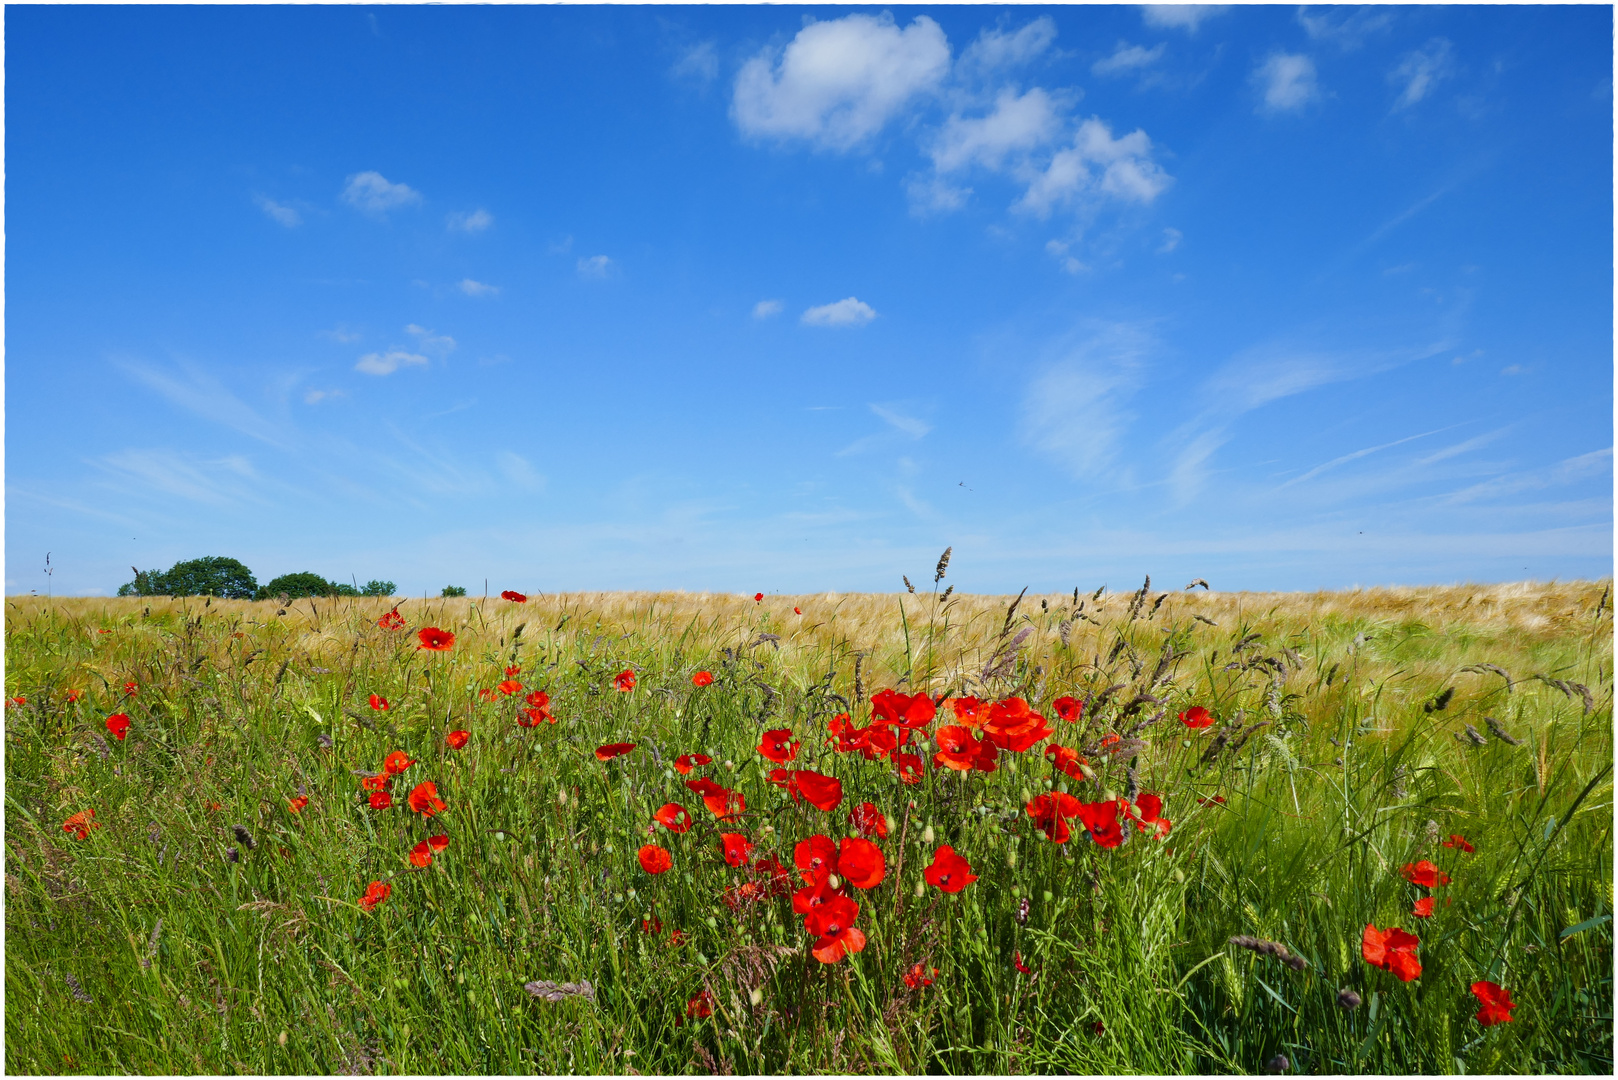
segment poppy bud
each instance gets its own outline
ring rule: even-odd
[[[1177,868],[1173,871],[1172,876],[1173,880],[1177,883],[1183,883],[1185,879],[1185,875],[1182,869]]]
[[[1009,848],[1007,855],[1007,864],[1008,868],[1015,869],[1017,862],[1017,854],[1015,848]],[[1017,895],[1017,890],[1014,886],[1013,895]]]
[[[1044,890],[1042,895],[1045,902],[1050,904],[1054,899],[1054,894],[1049,890]]]
[[[566,789],[559,789],[557,796],[558,805],[565,807],[567,804],[568,798]]]
[[[1103,792],[1102,799],[1103,802],[1113,802],[1117,800],[1118,796],[1116,792],[1110,789],[1108,789]]]
[[[225,852],[225,857],[228,862],[237,863],[241,860],[238,850],[233,847],[228,847]]]
[[[1288,1071],[1290,1067],[1290,1061],[1283,1055],[1277,1055],[1267,1063],[1266,1067],[1269,1072],[1276,1073],[1282,1073]]]
[[[1340,1007],[1347,1011],[1353,1010],[1359,1007],[1362,999],[1356,992],[1348,989],[1341,989],[1337,997],[1337,1002]]]
[[[753,1007],[757,1007],[761,1005],[763,1000],[763,993],[761,988],[754,988],[749,995],[749,1000]]]
[[[930,844],[935,842],[936,836],[933,828],[930,824],[924,828],[921,837],[923,843]]]
[[[925,894],[925,886],[924,882],[918,880],[914,888],[914,896],[921,899]]]

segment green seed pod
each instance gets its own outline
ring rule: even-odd
[[[1051,903],[1054,899],[1054,894],[1049,890],[1043,890],[1042,897],[1045,903]]]

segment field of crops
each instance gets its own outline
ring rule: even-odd
[[[8,599],[6,611],[6,1068],[9,1073],[1612,1072],[1613,628],[1609,583],[1457,587],[1292,595],[1144,589],[1014,597],[957,595],[930,581],[920,592],[885,595],[592,594],[410,600]]]

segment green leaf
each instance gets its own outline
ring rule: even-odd
[[[1611,920],[1613,915],[1607,914],[1588,919],[1564,930],[1559,934],[1559,941],[1564,941],[1574,935],[1596,927]]]

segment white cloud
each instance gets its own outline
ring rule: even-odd
[[[1045,245],[1046,251],[1051,255],[1056,258],[1064,271],[1070,274],[1077,274],[1089,268],[1069,253],[1071,245],[1067,242],[1051,238]]]
[[[343,390],[325,390],[311,389],[305,393],[303,399],[306,404],[314,405],[324,400],[347,396]]]
[[[906,191],[912,215],[923,217],[936,213],[946,213],[961,209],[972,193],[972,188],[952,184],[935,175],[913,177],[906,182]]]
[[[801,315],[801,321],[808,325],[833,327],[840,326],[857,326],[866,324],[873,320],[877,314],[869,305],[852,296],[836,302],[809,308]]]
[[[1334,42],[1345,51],[1357,50],[1371,34],[1388,29],[1394,20],[1389,10],[1368,7],[1351,10],[1332,7],[1319,14],[1313,13],[1306,7],[1301,7],[1297,15],[1298,21],[1312,40]]]
[[[1060,103],[1043,89],[1034,88],[1019,96],[1008,87],[998,94],[993,111],[983,117],[967,118],[957,114],[950,116],[939,133],[930,152],[936,171],[946,173],[975,164],[998,170],[1009,154],[1026,153],[1054,140],[1060,133],[1062,123]]]
[[[466,295],[474,297],[484,297],[498,295],[501,290],[498,286],[482,283],[467,277],[460,282],[458,288]]]
[[[603,254],[587,257],[582,257],[577,260],[576,270],[580,277],[599,279],[607,278],[614,268],[613,260]]]
[[[133,480],[175,496],[217,506],[243,501],[263,502],[254,490],[257,475],[249,462],[238,454],[215,460],[202,460],[167,449],[129,449],[112,453],[90,463],[120,476],[122,486]]]
[[[873,413],[899,431],[918,441],[931,431],[931,426],[922,420],[904,415],[895,411],[876,404],[870,404],[869,408]]]
[[[1045,51],[1056,37],[1057,28],[1050,16],[1041,16],[1014,32],[985,28],[960,57],[957,68],[964,73],[988,74],[1026,63]]]
[[[1156,251],[1161,254],[1165,254],[1175,250],[1183,238],[1183,234],[1180,230],[1173,228],[1164,228],[1163,233],[1163,241]]]
[[[494,220],[493,216],[483,209],[479,208],[470,212],[462,211],[453,212],[446,217],[448,230],[475,234],[486,230],[493,224]]]
[[[1435,37],[1422,49],[1404,54],[1398,66],[1388,73],[1389,84],[1403,87],[1393,107],[1397,110],[1410,107],[1421,101],[1437,82],[1449,76],[1452,70],[1450,41]]]
[[[302,218],[298,211],[293,207],[279,203],[262,195],[255,195],[255,202],[266,215],[283,226],[290,228],[298,226],[302,223]]]
[[[848,151],[871,137],[917,96],[936,89],[950,71],[950,49],[941,27],[929,17],[919,16],[902,31],[886,11],[880,16],[857,14],[805,26],[779,54],[768,48],[744,64],[736,79],[731,114],[742,134],[757,137],[800,138],[826,149]]]
[[[752,311],[753,319],[764,319],[772,317],[780,313],[784,306],[781,300],[768,299],[757,302]]]
[[[1263,94],[1261,111],[1280,112],[1300,110],[1319,95],[1315,66],[1311,58],[1302,54],[1274,53],[1254,73],[1254,81],[1260,84]]]
[[[456,348],[456,341],[448,335],[438,335],[433,331],[415,324],[410,324],[405,327],[406,332],[416,337],[418,347],[426,352],[444,356]]]
[[[379,172],[367,171],[350,177],[342,195],[344,201],[367,213],[380,215],[390,210],[421,202],[421,194],[403,183],[390,183]]]
[[[671,74],[678,77],[693,77],[705,83],[710,82],[717,78],[719,70],[719,60],[716,46],[713,41],[697,43],[685,50],[678,61],[672,67]]]
[[[1173,181],[1151,158],[1151,141],[1141,129],[1115,139],[1106,123],[1094,117],[1080,124],[1071,147],[1056,153],[1046,167],[1032,176],[1025,193],[1016,206],[1042,217],[1047,216],[1055,206],[1070,204],[1083,195],[1097,192],[1125,201],[1149,203]]]
[[[397,348],[383,353],[368,353],[361,357],[355,365],[355,370],[374,375],[383,376],[391,374],[402,366],[424,366],[430,362],[426,356],[410,353]]]
[[[496,458],[498,468],[510,484],[522,490],[530,492],[538,492],[543,490],[546,484],[546,477],[538,472],[525,458],[513,452],[505,451],[498,454]]]
[[[1150,4],[1141,6],[1142,15],[1146,24],[1153,27],[1182,29],[1195,34],[1203,21],[1226,11],[1230,5],[1212,5]]]
[[[1101,77],[1130,72],[1156,63],[1162,56],[1166,48],[1166,44],[1160,44],[1151,49],[1120,42],[1112,55],[1092,64],[1091,70],[1094,75]]]
[[[1117,442],[1134,417],[1124,406],[1140,384],[1143,368],[1156,343],[1142,327],[1126,324],[1092,324],[1057,347],[1055,354],[1028,386],[1022,405],[1022,432],[1025,440],[1082,480],[1098,481],[1115,460]]]

